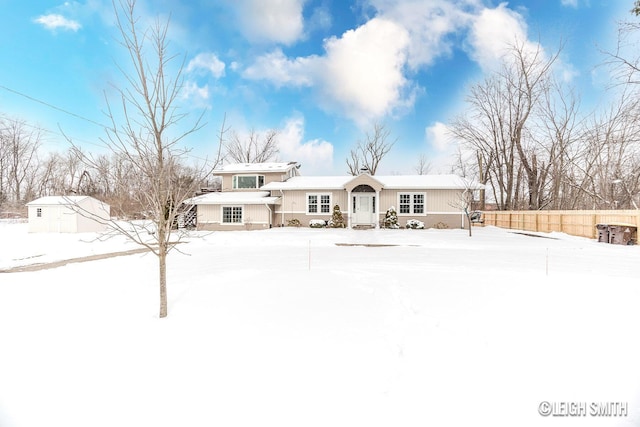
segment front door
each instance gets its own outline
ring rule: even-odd
[[[375,224],[374,215],[373,203],[374,197],[372,194],[354,194],[355,204],[355,225],[364,224]]]

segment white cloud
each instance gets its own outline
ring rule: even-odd
[[[307,31],[322,30],[326,30],[330,28],[332,24],[332,18],[330,10],[327,6],[323,5],[315,8],[312,13],[306,24],[308,28]]]
[[[317,57],[303,57],[292,59],[287,58],[279,48],[273,51],[257,58],[256,61],[243,72],[243,77],[254,80],[267,80],[278,87],[283,86],[311,86],[313,83],[313,71],[317,61]]]
[[[318,139],[303,142],[304,136],[304,119],[301,117],[294,117],[287,120],[284,127],[278,135],[280,153],[279,157],[284,161],[296,161],[302,165],[302,169],[306,175],[312,175],[326,173],[326,171],[332,169],[333,155],[333,145],[326,141]]]
[[[578,6],[578,0],[561,0],[561,2],[562,6],[569,7],[577,8]]]
[[[187,81],[182,88],[181,95],[182,98],[189,101],[191,105],[200,108],[210,108],[208,101],[210,97],[209,85],[206,85],[201,87],[196,83],[192,81]]]
[[[485,8],[474,20],[468,38],[471,49],[470,56],[485,70],[493,69],[500,63],[510,46],[524,43],[534,49],[533,44],[527,41],[527,25],[523,17],[518,13],[508,8],[505,2],[494,9]]]
[[[453,34],[468,26],[473,11],[477,9],[477,1],[473,0],[407,0],[403,1],[391,0],[369,0],[383,18],[392,20],[406,29],[410,36],[408,63],[413,69],[432,64],[437,57],[451,52],[453,42],[449,35]]]
[[[426,128],[425,129],[425,136],[427,143],[436,149],[437,151],[442,152],[448,150],[451,144],[451,138],[449,133],[449,129],[446,124],[439,122],[435,122],[434,124]]]
[[[288,45],[303,37],[304,23],[302,11],[305,0],[237,0],[236,4],[242,32],[252,42],[280,43]]]
[[[61,29],[66,30],[70,30],[76,32],[81,28],[81,24],[77,21],[68,19],[61,15],[57,14],[49,14],[47,15],[43,15],[35,19],[34,22],[43,25],[46,29],[51,30]]]
[[[410,82],[404,77],[403,70],[406,63],[407,48],[409,40],[407,32],[392,21],[374,18],[361,27],[346,32],[339,38],[334,37],[325,41],[325,56],[313,56],[290,59],[279,49],[258,58],[243,74],[244,78],[268,80],[277,86],[315,86],[320,104],[324,109],[343,114],[361,124],[381,117],[407,105],[412,105],[414,95],[411,91]]]
[[[219,78],[223,76],[225,71],[225,66],[224,62],[220,61],[218,57],[213,53],[201,53],[194,58],[190,61],[187,67],[187,72],[190,72],[198,70],[205,70],[211,73],[215,78]]]
[[[409,43],[409,35],[404,28],[389,20],[374,18],[355,30],[346,31],[341,38],[330,38],[325,43],[326,56],[323,62],[323,68],[320,74],[323,98],[321,103],[332,108],[336,104],[343,113],[357,122],[361,123],[381,117],[392,112],[396,108],[412,102],[411,96],[406,94],[410,85],[403,73],[407,58],[407,51]]]

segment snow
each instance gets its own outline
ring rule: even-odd
[[[240,204],[273,204],[280,199],[277,197],[269,197],[270,193],[267,191],[259,191],[257,192],[216,192],[208,193],[186,200],[185,203],[190,204],[204,205],[207,204],[223,204],[227,203]]]
[[[285,172],[296,166],[296,162],[265,162],[263,163],[237,163],[224,165],[221,169],[214,171],[214,173],[240,173],[263,172]]]
[[[384,188],[389,189],[407,190],[428,189],[461,189],[472,188],[479,189],[484,187],[477,183],[467,183],[459,176],[447,174],[435,174],[433,175],[402,175],[384,176],[376,175],[371,177],[382,184]],[[273,191],[278,190],[307,190],[330,189],[344,189],[347,184],[357,178],[357,176],[296,176],[282,182],[277,181],[271,182],[261,187],[261,189]]]
[[[610,245],[557,233],[530,236],[490,227],[475,227],[471,239],[465,230],[376,230],[314,229],[303,227],[255,231],[195,232],[169,258],[169,318],[157,319],[157,261],[152,254],[129,255],[33,272],[0,273],[0,427],[78,426],[485,426],[631,426],[640,423],[640,354],[637,267],[640,247]],[[25,224],[0,222],[0,268],[135,248],[122,238],[96,239],[97,235],[27,234]],[[537,414],[540,402],[628,402],[627,417],[569,417],[551,420]]]

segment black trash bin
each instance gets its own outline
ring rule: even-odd
[[[632,224],[627,224],[620,223],[616,224],[609,224],[609,242],[613,244],[628,245],[634,244],[637,238],[637,227]]]
[[[609,225],[607,224],[597,224],[596,226],[598,233],[598,242],[610,243],[609,242]]]

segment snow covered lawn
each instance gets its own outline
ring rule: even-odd
[[[640,287],[638,280],[639,247],[616,246],[559,234],[533,237],[489,227],[475,229],[471,239],[464,230],[361,230],[290,228],[259,231],[196,233],[169,258],[169,318],[158,320],[156,258],[149,254],[113,258],[35,272],[0,273],[0,427],[277,426],[281,427],[336,426],[632,426],[640,424]],[[25,224],[0,223],[0,268],[136,248],[123,239],[95,240],[94,235],[27,234]],[[627,417],[542,417],[537,410],[541,402],[628,402]]]

